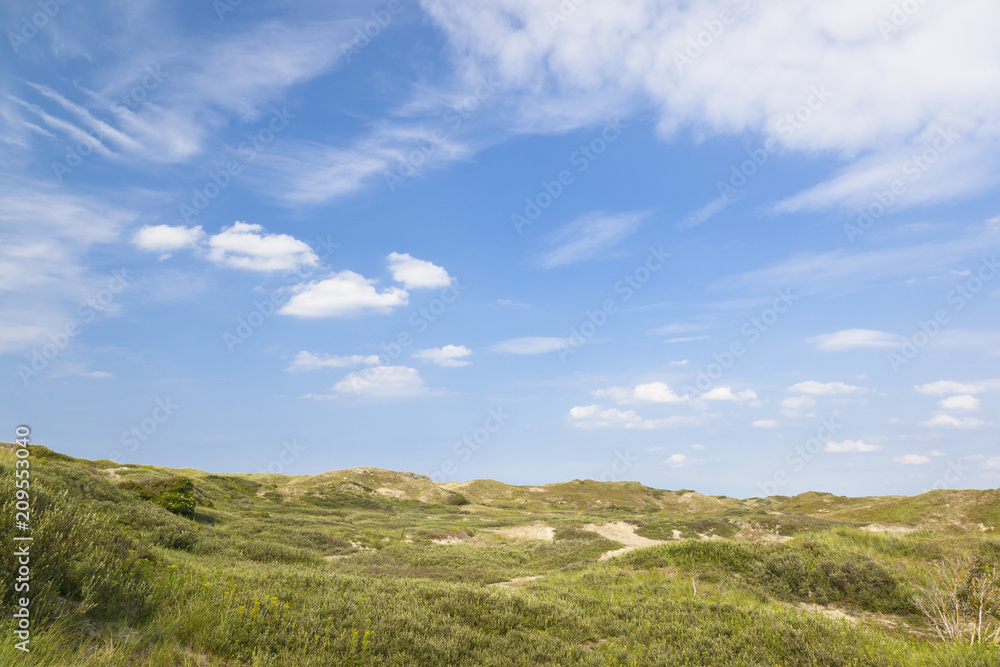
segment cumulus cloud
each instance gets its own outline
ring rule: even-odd
[[[674,454],[662,462],[662,465],[666,465],[670,467],[678,468],[701,464],[707,462],[703,459],[694,458],[678,453],[679,454]]]
[[[356,355],[344,356],[317,354],[306,351],[299,351],[286,369],[290,372],[301,372],[317,370],[325,368],[340,368],[361,365],[379,365],[381,361],[379,355]]]
[[[688,397],[677,395],[669,386],[662,382],[653,382],[638,385],[632,388],[620,387],[616,386],[605,389],[592,391],[592,396],[609,398],[620,404],[641,403],[683,403],[688,402]]]
[[[601,428],[616,427],[630,429],[640,429],[644,430],[699,425],[705,422],[703,417],[675,416],[659,419],[645,419],[632,410],[624,411],[612,408],[606,409],[596,405],[574,407],[569,411],[570,425],[580,428]]]
[[[444,268],[435,265],[428,261],[417,259],[408,254],[392,252],[387,258],[389,269],[395,281],[402,283],[408,289],[448,287],[453,280]]]
[[[814,344],[817,349],[827,351],[843,351],[857,349],[877,349],[898,347],[902,337],[897,335],[881,331],[865,329],[850,329],[833,333],[816,336],[809,338],[809,342]]]
[[[543,337],[521,337],[502,341],[492,346],[492,350],[499,353],[522,355],[530,355],[543,354],[570,347],[580,342],[573,338]]]
[[[815,396],[847,395],[852,394],[865,393],[869,391],[867,388],[846,384],[842,382],[837,382],[823,383],[816,381],[808,381],[798,383],[792,386],[788,387],[787,391]]]
[[[945,428],[968,429],[973,429],[981,427],[985,425],[984,421],[972,417],[958,418],[950,415],[938,414],[929,420],[919,423],[920,426],[931,428]]]
[[[412,357],[431,362],[439,366],[446,367],[457,367],[468,366],[471,362],[464,360],[463,358],[471,355],[472,351],[464,346],[446,345],[440,348],[432,348],[416,352]]]
[[[379,313],[389,313],[396,307],[408,305],[408,292],[392,286],[380,292],[374,286],[377,281],[367,279],[353,271],[345,270],[333,274],[327,279],[299,285],[291,288],[293,295],[288,302],[280,309],[279,313],[305,318],[336,317],[350,317],[372,312]]]
[[[741,392],[734,393],[731,387],[717,387],[707,392],[702,394],[699,398],[703,400],[714,401],[731,401],[739,403],[743,403],[744,401],[757,399],[757,394],[752,390],[745,390]]]
[[[209,259],[218,264],[231,267],[259,271],[290,271],[303,266],[316,266],[320,260],[309,245],[289,235],[283,234],[265,234],[262,225],[236,222],[208,239]]]
[[[880,450],[880,446],[868,444],[860,440],[846,440],[842,442],[837,442],[829,441],[825,444],[824,451],[832,453],[868,453]]]
[[[939,405],[942,409],[951,410],[978,411],[981,407],[981,403],[979,399],[974,396],[967,394],[952,396],[939,401]]]
[[[916,454],[908,454],[898,457],[894,457],[893,461],[900,464],[909,465],[920,465],[930,463],[932,459],[927,456]]]
[[[361,396],[377,398],[400,398],[427,395],[429,392],[423,380],[416,369],[402,366],[374,366],[363,370],[350,373],[333,387],[334,391],[338,394],[346,396]]]
[[[783,415],[787,417],[794,418],[802,415],[802,411],[816,406],[816,399],[811,396],[804,396],[790,397],[782,400],[780,410]]]
[[[165,225],[145,225],[133,236],[132,241],[135,246],[146,251],[164,253],[163,257],[168,257],[171,252],[186,248],[193,248],[203,241],[205,234],[201,226],[188,227],[182,226],[173,226]]]
[[[597,211],[584,216],[549,234],[545,239],[546,243],[553,247],[536,257],[537,264],[544,268],[553,268],[572,264],[607,254],[609,249],[615,246],[632,234],[649,214],[648,212],[636,212],[613,214]]]
[[[760,419],[752,422],[752,426],[756,428],[763,428],[767,429],[778,428],[780,425],[778,420],[772,419]]]
[[[970,383],[966,383],[948,380],[943,380],[916,386],[914,388],[918,393],[935,396],[943,396],[955,394],[965,394],[970,395],[984,393],[990,391],[1000,390],[1000,379],[992,379]]]
[[[1000,469],[1000,457],[993,457],[984,461],[983,467],[987,469]]]

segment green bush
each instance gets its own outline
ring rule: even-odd
[[[192,496],[174,492],[166,492],[157,497],[154,501],[171,512],[189,518],[193,517],[195,509],[195,500]]]
[[[458,506],[467,505],[471,503],[464,495],[454,492],[450,492],[448,496],[444,500],[444,504],[454,506]]]

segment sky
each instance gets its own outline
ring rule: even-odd
[[[32,441],[78,457],[229,472],[307,474],[366,465],[425,474],[438,481],[491,478],[518,485],[594,479],[746,497],[822,491],[846,495],[918,494],[934,488],[1000,487],[1000,265],[1000,6],[974,0],[806,2],[595,0],[170,1],[10,0],[0,11],[0,301],[1,429],[29,425]]]

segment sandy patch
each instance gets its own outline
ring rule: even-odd
[[[682,533],[680,530],[674,529],[672,531],[672,539],[677,540],[681,540],[682,538]]]
[[[122,467],[104,469],[102,472],[108,475],[112,479],[120,479],[120,477],[117,473],[117,471],[128,470],[127,465]]]
[[[637,527],[622,521],[618,521],[601,525],[589,524],[583,527],[584,530],[595,532],[606,539],[620,543],[625,546],[620,549],[604,552],[598,560],[603,561],[616,557],[634,549],[653,546],[665,543],[661,540],[655,540],[636,535],[635,531]]]
[[[517,541],[540,540],[551,542],[554,541],[555,531],[553,527],[545,524],[528,524],[494,531],[492,532],[509,540]]]
[[[450,535],[450,536],[443,538],[432,539],[430,543],[442,545],[449,545],[462,544],[467,542],[471,539],[467,536]]]
[[[606,561],[621,555],[629,552],[635,549],[635,547],[628,546],[620,549],[608,551],[601,554],[598,560],[601,561]]]
[[[381,496],[385,497],[396,498],[404,498],[406,494],[402,491],[386,487],[381,487],[376,489],[376,493]]]
[[[906,526],[888,524],[872,523],[860,529],[868,532],[885,534],[890,535],[903,535],[918,531],[918,528]]]
[[[493,583],[488,585],[492,587],[512,589],[510,588],[517,588],[526,583],[541,578],[541,574],[536,576],[528,576],[515,578],[509,581]]]
[[[831,619],[838,620],[845,620],[853,624],[859,623],[859,619],[838,609],[810,603],[799,603],[796,608],[805,612],[824,616]]]

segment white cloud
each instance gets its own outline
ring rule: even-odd
[[[778,420],[772,419],[760,419],[752,422],[752,426],[756,428],[763,428],[767,429],[778,428],[780,424]]]
[[[632,234],[649,214],[648,212],[634,212],[618,214],[609,214],[599,211],[584,216],[549,234],[544,240],[550,246],[554,246],[536,258],[537,263],[544,268],[553,268],[572,264],[602,255],[607,255],[609,249],[615,246]]]
[[[348,195],[364,187],[368,181],[379,179],[385,188],[385,174],[394,172],[400,164],[413,165],[410,156],[415,146],[433,147],[431,156],[426,156],[425,168],[465,159],[474,154],[473,148],[450,136],[443,137],[435,133],[439,128],[430,123],[425,127],[416,121],[410,125],[383,123],[367,134],[344,146],[331,146],[310,142],[292,142],[271,148],[256,160],[265,175],[257,180],[273,197],[294,204],[317,204]]]
[[[340,368],[361,365],[379,365],[381,361],[379,355],[356,355],[344,356],[317,354],[306,351],[299,351],[286,369],[290,372],[301,372],[317,370],[325,368]]]
[[[262,225],[236,222],[209,238],[209,259],[218,264],[238,268],[259,271],[290,271],[303,266],[314,266],[320,261],[309,245],[287,234],[265,234]]]
[[[780,410],[783,415],[787,417],[794,418],[800,416],[802,411],[815,406],[817,401],[811,396],[799,396],[795,397],[790,397],[782,400]]]
[[[938,381],[922,385],[918,385],[913,388],[918,392],[925,395],[942,396],[953,394],[965,394],[972,395],[1000,389],[1000,379],[991,379],[982,381],[970,383],[964,383],[955,381],[945,380]]]
[[[113,274],[94,271],[87,255],[103,245],[117,242],[138,217],[137,212],[108,203],[109,196],[90,197],[72,194],[65,189],[5,177],[0,180],[0,227],[4,232],[0,246],[0,294],[3,298],[3,317],[0,321],[0,352],[28,350],[35,344],[48,341],[46,334],[63,330],[67,322],[79,317],[78,307],[107,286]],[[115,299],[101,314],[107,314],[117,309],[123,295]],[[126,280],[131,283],[132,275],[126,271]]]
[[[962,394],[946,398],[940,401],[939,405],[942,409],[951,410],[978,411],[981,407],[980,400],[974,396],[966,394]]]
[[[600,428],[617,427],[629,429],[641,429],[645,430],[686,426],[694,426],[704,423],[704,417],[675,416],[659,419],[644,419],[632,410],[622,411],[614,408],[604,409],[597,405],[573,407],[569,412],[570,425],[580,428]]]
[[[472,354],[471,350],[463,346],[447,345],[440,348],[433,348],[420,351],[415,353],[412,357],[431,362],[443,367],[457,367],[468,366],[471,362],[462,359]]]
[[[389,268],[396,282],[401,282],[408,289],[447,287],[453,280],[444,268],[435,265],[428,261],[417,259],[408,254],[393,252],[387,257]]]
[[[930,456],[939,457],[946,456],[946,453],[936,449],[934,450],[933,450],[928,453]]]
[[[983,249],[1000,246],[1000,224],[970,224],[965,234],[949,241],[924,243],[910,246],[893,246],[871,250],[860,250],[861,244],[856,247],[846,247],[822,253],[800,253],[768,267],[725,277],[720,280],[717,287],[725,289],[767,288],[783,289],[788,285],[795,285],[797,294],[848,293],[876,283],[913,278],[915,266],[922,274],[939,274],[959,265],[980,261]]]
[[[201,226],[188,227],[182,226],[158,225],[145,225],[132,238],[132,243],[142,250],[154,252],[168,253],[185,248],[194,248],[204,239],[205,235]]]
[[[620,404],[643,403],[687,403],[689,398],[677,394],[667,385],[662,382],[653,382],[636,385],[634,388],[614,387],[592,391],[592,396],[610,398]]]
[[[860,440],[846,440],[840,443],[829,441],[825,444],[824,451],[832,453],[868,453],[880,450],[880,446],[868,444]]]
[[[757,394],[752,390],[746,390],[735,394],[730,387],[717,387],[703,394],[699,398],[703,400],[716,401],[731,401],[739,403],[743,403],[744,401],[757,399]]]
[[[996,182],[1000,108],[1000,56],[994,47],[1000,7],[969,0],[921,6],[896,33],[884,35],[879,22],[891,25],[894,10],[891,1],[850,0],[823,6],[804,0],[772,4],[735,4],[729,8],[734,18],[723,35],[701,49],[696,59],[683,61],[685,52],[721,5],[660,3],[656,0],[622,0],[612,3],[574,4],[567,16],[552,5],[524,0],[482,0],[472,12],[463,0],[424,0],[422,6],[445,33],[460,70],[471,81],[487,73],[503,79],[513,127],[525,132],[558,132],[598,123],[611,114],[657,113],[660,133],[669,137],[690,126],[701,136],[738,136],[746,131],[769,135],[785,150],[836,157],[843,166],[825,182],[787,199],[778,210],[789,211],[835,206],[867,206],[875,191],[886,190],[894,178],[906,179],[903,162],[933,145],[936,129],[953,128],[957,136],[905,197],[897,199],[897,208],[974,193]],[[790,125],[786,118],[805,113],[807,120]],[[796,39],[784,39],[793,25]]]
[[[677,468],[701,464],[707,462],[702,459],[688,457],[684,454],[676,453],[661,463],[666,466]]]
[[[67,362],[58,365],[51,372],[51,377],[67,378],[74,377],[103,380],[116,378],[114,374],[110,372],[97,370],[90,370],[84,363],[71,362]]]
[[[687,324],[675,323],[673,324],[665,325],[652,330],[647,333],[657,335],[668,335],[701,331],[707,328],[705,325],[699,324]]]
[[[699,335],[701,336],[683,337],[675,337],[667,339],[663,342],[670,344],[675,343],[692,342],[709,338],[707,335]]]
[[[292,287],[293,297],[280,309],[279,313],[306,318],[331,317],[350,317],[370,312],[388,313],[394,308],[408,304],[408,292],[392,286],[380,292],[374,287],[375,282],[349,270],[334,273],[326,279]]]
[[[986,469],[1000,469],[1000,457],[993,457],[986,460],[982,466]]]
[[[690,361],[686,359],[682,360],[669,362],[670,367],[671,366],[685,366],[690,365]]]
[[[927,456],[915,454],[907,454],[902,456],[893,458],[893,461],[900,464],[909,465],[919,465],[926,464],[931,462],[931,458]]]
[[[499,342],[492,347],[493,352],[520,355],[534,355],[552,352],[578,344],[580,342],[573,338],[541,337],[522,337]]]
[[[416,369],[400,366],[373,366],[366,369],[350,373],[333,387],[334,391],[342,395],[364,396],[378,398],[397,398],[427,395],[429,392]]]
[[[704,445],[698,444],[695,444],[691,445],[691,448],[697,451],[703,451],[706,449]]]
[[[519,302],[509,299],[498,299],[498,304],[504,306],[508,307],[521,308],[531,308],[530,304]]]
[[[972,417],[958,418],[950,415],[938,414],[928,421],[920,422],[920,426],[931,428],[944,428],[973,429],[981,427],[985,425],[983,421]]]
[[[851,394],[865,393],[870,390],[866,388],[847,384],[841,382],[822,383],[817,381],[804,381],[788,387],[787,391],[816,396],[846,395]]]
[[[327,71],[344,52],[339,46],[352,38],[353,22],[325,20],[315,13],[298,23],[269,20],[249,22],[247,30],[236,26],[225,34],[196,38],[177,32],[175,22],[162,20],[162,12],[148,4],[131,6],[126,22],[116,22],[100,11],[79,19],[73,31],[54,28],[59,54],[85,58],[92,65],[90,75],[63,87],[68,95],[84,100],[90,110],[45,86],[27,84],[66,116],[72,117],[98,137],[121,150],[97,147],[101,154],[121,162],[182,163],[202,152],[218,130],[228,127],[231,120],[250,122],[274,108],[269,102],[283,97],[288,88]],[[111,67],[102,67],[100,58],[88,51],[90,44],[83,44],[79,36],[101,34],[101,48],[109,52],[134,54],[129,60],[115,59]],[[122,98],[128,99],[140,81],[152,92],[148,100],[131,110],[120,103]],[[58,125],[58,133],[70,134],[74,125],[46,114],[45,123]],[[95,139],[78,136],[92,145],[97,145]],[[115,27],[129,25],[128,34]]]
[[[816,336],[808,339],[810,343],[814,343],[817,349],[827,351],[842,351],[856,349],[880,349],[897,347],[901,341],[901,336],[881,331],[865,329],[850,329],[833,333]]]

